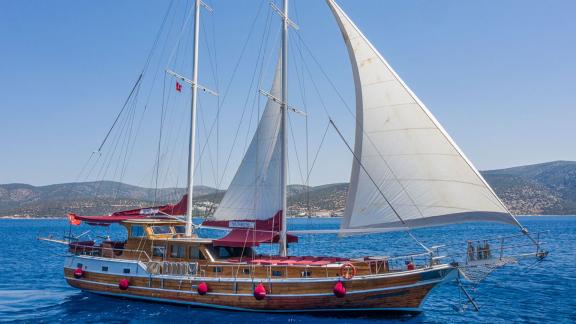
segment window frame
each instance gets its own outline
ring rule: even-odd
[[[170,247],[170,258],[181,259],[186,258],[186,252],[185,245],[179,244],[171,244]]]
[[[152,246],[152,256],[154,257],[158,257],[165,258],[166,256],[166,246],[164,245],[154,245],[156,246]],[[163,251],[162,255],[157,255],[156,253],[156,249],[162,250]]]
[[[156,235],[169,235],[173,234],[172,229],[172,227],[168,225],[157,225],[153,226],[150,226],[151,229],[153,234]],[[168,230],[167,232],[161,232],[163,233],[156,232],[157,227],[158,228],[164,228]]]
[[[145,226],[141,225],[132,225],[130,229],[130,238],[141,238],[146,237],[146,233]],[[142,231],[136,234],[134,233],[137,228]]]

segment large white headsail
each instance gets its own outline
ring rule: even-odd
[[[349,194],[342,229],[405,227],[400,218],[410,227],[421,227],[470,221],[492,221],[519,225],[490,187],[430,112],[398,76],[381,55],[333,0],[326,0],[335,16],[347,46],[353,70],[356,93],[356,112],[355,159],[353,164]]]
[[[269,98],[253,138],[247,151],[227,191],[214,215],[215,220],[234,220],[247,219],[262,220],[271,218],[282,209],[281,182],[281,151],[279,135],[281,124],[281,109],[280,104]],[[273,97],[280,98],[281,92],[281,67],[279,59],[276,69],[272,87],[270,93]]]

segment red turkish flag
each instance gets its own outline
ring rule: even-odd
[[[182,86],[179,82],[176,82],[176,91],[181,92]]]

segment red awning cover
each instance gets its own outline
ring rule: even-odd
[[[279,233],[275,232],[247,229],[241,229],[237,228],[232,230],[229,234],[222,238],[213,241],[213,246],[236,247],[251,247],[260,245],[262,243],[277,243],[279,240]],[[298,237],[293,235],[287,235],[287,243],[294,243],[298,242]]]
[[[168,215],[181,215],[186,214],[187,206],[187,195],[184,195],[182,199],[176,204],[170,204],[159,206],[150,207],[116,212],[109,215],[87,216],[80,216],[72,213],[68,214],[70,220],[76,220],[83,221],[90,225],[96,225],[105,226],[131,219],[139,219],[151,217],[157,218],[167,214]]]

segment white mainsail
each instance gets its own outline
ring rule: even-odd
[[[381,55],[333,0],[327,0],[342,32],[352,64],[356,93],[356,128],[354,154],[355,158],[353,165],[348,199],[341,230],[364,228],[422,227],[471,221],[492,221],[520,225],[509,212],[487,183],[430,112],[399,77]]]
[[[282,209],[281,180],[281,141],[280,137],[281,117],[282,113],[280,104],[269,98],[260,120],[256,131],[240,165],[227,191],[214,215],[215,220],[239,220],[243,219],[260,220],[269,219]],[[270,95],[276,98],[281,98],[281,64],[279,59],[276,69]]]

